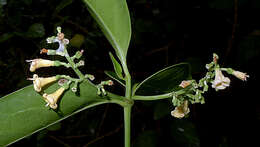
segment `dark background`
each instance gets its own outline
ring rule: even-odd
[[[206,105],[197,104],[190,106],[191,110],[189,117],[180,120],[172,117],[169,112],[174,108],[169,101],[165,100],[153,102],[144,102],[136,101],[133,109],[132,126],[132,143],[134,147],[147,146],[151,147],[164,146],[187,147],[232,147],[259,146],[260,117],[258,64],[260,43],[260,0],[210,0],[206,1],[196,0],[127,0],[130,12],[132,24],[132,38],[128,54],[128,65],[134,80],[139,82],[155,72],[167,66],[182,62],[190,62],[194,79],[199,79],[206,73],[205,64],[211,61],[213,52],[218,53],[221,65],[249,73],[250,77],[247,82],[243,82],[231,76],[231,86],[225,90],[217,92],[212,88],[206,95]],[[54,59],[38,53],[42,47],[57,47],[46,44],[46,38],[55,34],[56,26],[62,26],[67,38],[74,40],[69,50],[71,54],[80,49],[85,49],[84,56],[86,65],[81,71],[96,75],[96,83],[107,78],[103,71],[113,69],[107,52],[113,50],[82,2],[69,0],[56,1],[40,0],[0,0],[0,97],[19,89],[32,83],[25,79],[33,75],[29,71],[29,66],[24,60],[40,57]],[[87,146],[91,147],[112,146],[123,146],[123,115],[122,110],[118,105],[107,104],[89,109],[63,121],[59,124],[44,130],[12,145],[13,147],[25,145],[30,146],[71,146],[76,147]],[[64,68],[55,68],[51,70],[41,69],[36,72],[43,76],[62,73],[72,74]],[[117,93],[122,93],[124,89],[117,84],[111,90]],[[83,40],[82,44],[76,40]]]

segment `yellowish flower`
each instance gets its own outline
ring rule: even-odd
[[[188,81],[184,80],[184,82],[183,80],[179,86],[183,88],[185,88],[191,84],[191,81],[189,79]]]
[[[47,67],[54,66],[54,61],[42,59],[35,59],[33,60],[26,60],[26,61],[31,63],[30,67],[30,71],[33,72],[37,69],[43,67]]]
[[[44,86],[57,80],[56,76],[44,78],[40,77],[39,78],[37,74],[35,74],[34,73],[33,78],[28,78],[28,80],[32,80],[33,82],[35,91],[40,92],[41,90]]]
[[[247,77],[248,79],[249,77],[250,76],[245,73],[238,71],[233,71],[232,74],[233,75],[238,78],[242,80],[243,81],[247,81]]]
[[[58,90],[51,94],[47,94],[45,92],[43,95],[44,100],[47,102],[46,107],[48,106],[53,109],[56,109],[58,107],[57,102],[65,90],[66,89],[62,87],[58,89]]]
[[[175,107],[175,108],[172,112],[171,110],[171,115],[177,118],[181,118],[180,119],[182,118],[190,112],[189,108],[188,107],[188,102],[189,101],[185,100],[182,105],[181,105],[177,107]]]
[[[224,76],[219,68],[218,68],[216,69],[215,70],[215,78],[213,82],[212,83],[212,88],[215,88],[217,90],[222,90],[229,86],[230,84],[230,80],[229,78]]]

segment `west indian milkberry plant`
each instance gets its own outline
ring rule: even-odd
[[[74,55],[70,55],[68,44],[70,43],[63,32],[61,27],[56,28],[56,34],[46,39],[47,43],[58,43],[59,47],[55,49],[44,48],[39,50],[40,56],[55,56],[66,59],[66,61],[52,60],[46,58],[41,58],[26,60],[29,64],[30,76],[26,78],[34,83],[33,84],[10,94],[0,99],[0,146],[7,146],[32,134],[46,128],[88,108],[107,103],[113,103],[117,104],[123,108],[124,116],[124,147],[131,147],[131,111],[135,101],[150,101],[164,99],[170,99],[174,108],[169,115],[173,115],[173,119],[180,119],[188,116],[190,112],[190,105],[197,103],[204,104],[205,100],[204,93],[212,88],[217,91],[226,89],[231,84],[231,80],[224,75],[232,75],[245,82],[249,76],[245,73],[229,68],[224,67],[217,61],[221,60],[217,54],[213,53],[213,57],[209,57],[210,63],[206,64],[205,69],[205,76],[198,80],[192,78],[190,71],[190,67],[188,63],[181,63],[167,67],[155,73],[141,82],[135,84],[128,69],[127,60],[127,55],[131,34],[131,23],[128,8],[125,0],[83,0],[93,17],[99,25],[102,31],[114,49],[109,54],[114,68],[114,72],[105,72],[112,80],[93,82],[95,79],[94,75],[89,73],[80,71],[80,67],[84,66],[85,62],[82,58],[84,50],[77,51]],[[59,74],[46,77],[34,73],[40,68],[51,68],[55,66],[58,67],[62,66],[75,72],[75,76]],[[106,89],[108,86],[112,86],[116,81],[124,87],[124,95],[115,94]]]

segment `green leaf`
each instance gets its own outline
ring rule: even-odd
[[[31,38],[40,38],[44,36],[45,34],[45,30],[43,24],[39,23],[36,23],[31,25],[26,33],[26,37]]]
[[[187,80],[191,78],[190,69],[190,68],[189,64],[185,63],[181,63],[166,68],[157,72],[146,79],[138,85],[135,89],[134,93],[137,95],[147,95],[149,96],[163,94],[168,93],[174,91],[176,91],[180,89],[179,85],[183,80]]]
[[[33,85],[28,86],[22,89],[1,98],[0,101],[0,146],[4,146],[12,143],[41,130],[50,126],[66,118],[90,107],[101,104],[110,102],[109,98],[101,97],[97,96],[97,90],[95,86],[91,84],[87,81],[81,83],[79,88],[80,90],[80,94],[79,96],[74,93],[70,90],[66,91],[58,104],[59,106],[57,110],[53,110],[45,107],[46,102],[45,102],[40,94],[34,91]],[[54,84],[48,88],[45,92],[51,94],[59,88],[58,84]]]
[[[110,51],[109,53],[110,57],[112,61],[114,69],[118,77],[119,78],[123,80],[124,78],[122,72],[122,67],[121,66],[114,57],[112,53]]]
[[[105,71],[105,74],[119,83],[123,86],[125,87],[125,81],[120,79],[115,72],[109,71]]]
[[[92,15],[99,25],[101,29],[104,33],[106,37],[109,41],[115,50],[117,55],[121,62],[123,61],[125,62],[129,44],[131,37],[131,25],[129,13],[127,5],[126,0],[83,0],[87,5],[88,9]]]

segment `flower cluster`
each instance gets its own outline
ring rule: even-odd
[[[34,74],[32,78],[28,78],[28,80],[33,80],[34,90],[39,93],[42,94],[43,100],[47,102],[46,106],[51,107],[49,108],[55,109],[58,107],[57,103],[59,99],[63,94],[70,86],[71,83],[75,83],[74,84],[71,89],[75,93],[80,82],[81,83],[84,79],[88,79],[93,80],[96,78],[94,76],[89,74],[85,75],[84,75],[79,71],[78,67],[83,66],[85,64],[83,60],[81,60],[77,63],[74,62],[75,59],[80,59],[84,51],[85,50],[78,51],[74,56],[70,57],[67,51],[66,46],[69,42],[69,40],[65,38],[64,39],[65,35],[61,32],[61,28],[57,26],[57,31],[58,31],[57,35],[47,38],[47,43],[53,43],[58,42],[59,46],[57,50],[51,49],[42,49],[40,53],[42,54],[53,55],[65,56],[68,62],[69,63],[66,63],[58,61],[54,61],[43,59],[41,59],[25,60],[30,63],[30,72],[34,72],[38,69],[43,67],[60,66],[64,66],[68,68],[72,68],[76,73],[79,77],[80,78],[73,78],[69,76],[65,75],[59,75],[48,77],[40,77],[36,74]],[[58,83],[61,87],[51,94],[49,94],[45,93],[43,89],[45,86],[55,82],[60,81]]]
[[[48,37],[47,39],[47,43],[57,43],[55,42],[59,43],[59,48],[56,50],[48,49],[50,50],[45,49],[41,50],[41,53],[47,53],[49,55],[59,55],[64,56],[66,52],[65,53],[66,47],[66,45],[69,44],[69,40],[65,38],[63,37],[65,37],[64,33],[61,33],[61,27],[57,27],[57,32],[58,30],[57,36]]]
[[[218,65],[218,60],[219,58],[217,54],[213,54],[213,60],[210,64],[206,64],[207,71],[206,76],[201,79],[200,79],[198,83],[194,80],[182,81],[180,85],[179,86],[183,89],[177,95],[174,91],[173,93],[173,97],[172,102],[175,107],[175,108],[171,113],[171,115],[177,118],[182,118],[190,112],[188,106],[189,103],[193,104],[195,103],[199,103],[204,104],[205,102],[203,95],[204,93],[208,91],[208,83],[210,83],[212,88],[213,88],[217,91],[219,90],[223,90],[230,86],[230,82],[231,82],[229,78],[224,76],[223,71],[234,76],[243,81],[246,81],[248,77],[250,76],[245,73],[238,71],[234,70],[231,68],[221,68],[219,64]]]
[[[109,81],[103,81],[99,84],[97,86],[98,91],[97,92],[98,95],[107,95],[107,94],[104,88],[105,85],[112,86],[114,84],[112,80],[107,80]]]

